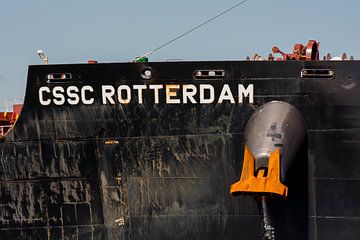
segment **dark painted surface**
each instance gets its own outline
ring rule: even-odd
[[[301,148],[287,177],[289,182],[289,196],[287,200],[275,199],[268,204],[274,225],[277,239],[359,239],[360,217],[360,164],[358,160],[360,153],[360,61],[334,62],[321,61],[305,62],[249,62],[202,62],[146,63],[153,69],[155,76],[150,80],[141,80],[140,73],[146,65],[129,63],[118,64],[30,66],[24,107],[20,118],[12,131],[0,141],[0,229],[1,239],[255,239],[262,239],[261,217],[256,202],[249,196],[232,197],[229,193],[229,185],[239,180],[243,154],[243,132],[247,121],[257,107],[272,100],[282,100],[296,106],[304,116],[307,130],[307,140]],[[101,105],[101,85],[170,84],[210,84],[215,86],[217,96],[223,85],[254,84],[254,104],[249,104],[247,99],[241,104],[165,104],[163,100],[154,105],[153,92],[144,92],[144,105],[132,102],[128,105]],[[41,86],[54,87],[80,86],[89,85],[94,88],[94,104],[86,105],[40,106],[38,99],[38,91]],[[332,79],[302,79],[299,72],[304,68],[333,69],[337,75]],[[193,70],[223,69],[226,73],[225,79],[193,80]],[[56,83],[47,83],[45,78],[48,73],[72,73],[72,82]],[[160,99],[165,99],[164,90],[160,94]]]

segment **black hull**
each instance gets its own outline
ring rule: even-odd
[[[275,199],[268,204],[277,239],[360,239],[360,89],[360,61],[323,61],[259,62],[247,61],[242,62],[196,62],[97,64],[30,66],[25,101],[21,115],[13,130],[0,140],[0,233],[1,239],[226,239],[263,239],[262,221],[257,204],[251,196],[232,197],[229,193],[229,186],[239,179],[244,148],[244,129],[247,121],[257,107],[272,100],[281,100],[298,107],[305,120],[308,137],[296,157],[288,178],[289,196],[287,200]],[[144,92],[142,105],[134,92],[130,104],[102,104],[102,85],[118,86],[122,84],[126,85],[167,84],[194,85],[209,84],[215,87],[215,103],[208,104],[195,103],[166,104],[164,88],[160,93],[160,102],[155,104],[153,92]],[[76,86],[80,88],[86,85],[92,86],[94,90],[86,93],[95,101],[89,104],[40,105],[39,100],[39,88],[46,85],[51,91],[56,86]],[[254,85],[254,102],[249,104],[249,97],[245,97],[243,103],[238,103],[238,96],[234,93],[235,105],[229,101],[215,104],[224,83],[235,89],[238,84]],[[223,69],[227,75],[223,78],[193,80],[193,71],[203,69]],[[334,78],[301,78],[301,69],[332,69],[335,73]],[[72,73],[70,81],[47,83],[46,76],[50,73]],[[150,80],[144,80],[139,76],[145,66],[150,66],[156,75]],[[45,91],[44,98],[52,97]]]

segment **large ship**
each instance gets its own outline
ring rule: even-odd
[[[280,58],[269,57],[265,62],[258,55],[250,61],[149,62],[144,57],[128,63],[101,63],[46,65],[29,66],[26,93],[20,116],[14,110],[0,139],[0,239],[75,239],[79,240],[150,239],[244,239],[248,240],[269,239],[313,240],[334,239],[360,240],[360,62],[356,60],[319,60],[318,44],[315,40],[306,45],[296,44],[293,53],[287,55],[274,46],[273,53],[280,54]]]

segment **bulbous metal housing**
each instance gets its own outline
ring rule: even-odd
[[[271,154],[276,148],[280,148],[281,164],[281,182],[285,182],[286,175],[297,152],[305,137],[305,127],[303,118],[299,110],[290,104],[282,101],[273,101],[265,104],[258,108],[251,116],[246,126],[245,133],[245,142],[255,159],[255,172],[262,168],[267,168],[269,158]]]

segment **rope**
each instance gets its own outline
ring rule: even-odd
[[[223,15],[238,7],[248,1],[249,0],[244,0],[240,2],[220,13],[202,23],[192,28],[184,33],[179,35],[171,40],[159,46],[152,50],[141,56],[136,58],[135,61],[139,59],[147,56],[170,44],[179,39],[187,35],[196,30],[209,23]]]

